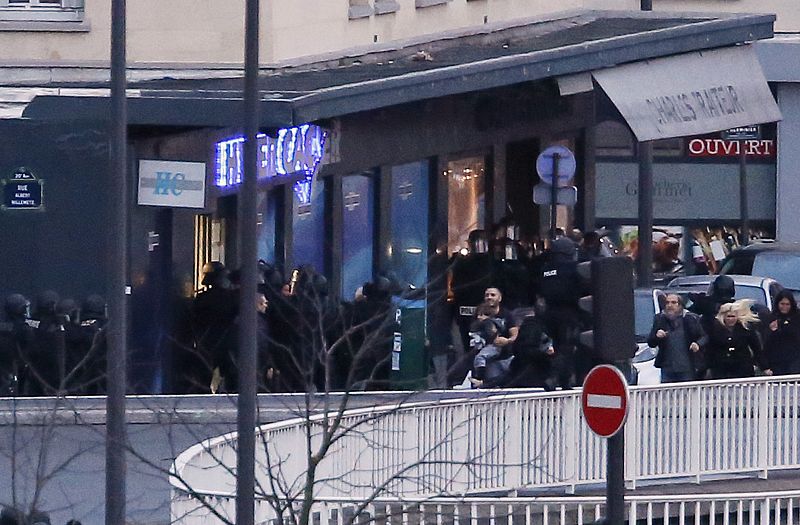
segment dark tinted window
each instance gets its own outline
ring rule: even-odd
[[[755,255],[751,253],[740,253],[728,258],[723,265],[719,273],[722,274],[745,275],[755,275],[752,273]],[[760,274],[754,274],[758,275],[767,276]]]

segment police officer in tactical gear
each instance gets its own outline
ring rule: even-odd
[[[228,271],[221,262],[213,261],[204,265],[201,284],[207,288],[195,296],[192,306],[193,330],[197,353],[195,365],[190,372],[199,383],[200,391],[208,392],[210,386],[212,392],[236,392],[236,371],[235,364],[236,342],[236,332],[235,321],[238,314],[238,298],[230,283]]]
[[[469,350],[469,330],[477,305],[483,301],[484,290],[492,284],[492,256],[489,252],[488,238],[485,231],[480,229],[471,231],[468,238],[469,252],[465,254],[455,254],[451,262],[449,280],[449,293],[454,309],[454,314],[461,336],[462,344],[465,351]]]
[[[0,323],[0,395],[16,395],[25,393],[26,368],[23,358],[33,341],[33,328],[29,322],[30,310],[30,303],[22,294],[10,294],[5,301],[4,308],[6,321]]]
[[[106,303],[102,296],[94,294],[86,297],[82,304],[79,323],[76,337],[77,341],[75,361],[78,368],[74,375],[77,391],[87,394],[102,394],[106,392],[105,374],[106,376],[106,347],[105,330],[107,323]]]
[[[58,294],[50,289],[38,295],[33,316],[34,326],[34,340],[29,352],[24,356],[29,367],[28,395],[52,395],[63,389],[63,379],[65,375],[65,341],[63,324],[56,312],[56,307],[60,299]]]
[[[539,271],[537,287],[538,294],[544,303],[544,320],[547,332],[552,338],[555,351],[553,366],[557,382],[562,388],[570,388],[576,385],[577,381],[575,366],[576,345],[580,328],[580,312],[578,303],[582,293],[582,284],[577,271],[577,245],[568,237],[560,237],[553,241],[545,262]]]
[[[483,300],[485,289],[492,285],[492,277],[493,257],[489,250],[488,236],[485,230],[477,229],[470,232],[468,239],[468,253],[456,253],[451,259],[448,274],[448,302],[452,307],[452,317],[459,330],[461,348],[459,353],[458,344],[454,341],[456,355],[451,356],[447,382],[450,386],[460,383],[471,366],[471,358],[466,359],[470,353],[470,327],[477,307]]]
[[[74,299],[67,298],[60,300],[56,307],[56,316],[64,331],[65,349],[65,363],[64,388],[69,393],[79,393],[78,385],[76,383],[78,370],[77,369],[78,363],[80,359],[79,320],[80,307]]]
[[[511,310],[531,305],[531,301],[529,296],[530,282],[529,260],[525,251],[521,249],[521,228],[512,216],[507,216],[500,220],[495,229],[495,236],[491,246],[493,255],[492,268],[492,284],[504,291],[503,298],[504,307]]]

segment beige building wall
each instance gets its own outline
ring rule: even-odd
[[[397,0],[399,7],[395,12],[352,19],[349,16],[351,0],[262,0],[262,62],[267,63],[396,40],[453,29],[583,7],[591,2],[584,0],[561,0],[556,3],[545,0],[455,0],[428,7],[416,7],[417,0]],[[131,64],[184,64],[189,67],[204,64],[232,65],[242,63],[244,0],[136,0],[128,3],[128,59]],[[48,27],[65,30],[44,30],[37,23],[9,25],[0,21],[0,64],[74,64],[107,62],[109,55],[110,23],[110,0],[86,0],[84,23],[77,27],[68,23],[50,23]],[[627,0],[599,0],[618,8]],[[373,7],[376,0],[361,0]]]
[[[262,0],[262,63],[268,63],[356,47],[367,46],[460,28],[580,8],[607,9],[638,9],[640,0],[454,0],[428,7],[416,7],[416,3],[424,0],[397,0],[399,8],[394,12],[350,19],[351,2],[373,7],[376,0]],[[167,64],[191,68],[206,65],[237,65],[242,63],[244,0],[135,0],[128,3],[128,55],[130,64],[149,65]],[[87,0],[84,21],[79,31],[51,31],[35,25],[0,23],[0,65],[62,65],[103,64],[108,61],[110,32],[110,0]],[[653,0],[655,11],[704,11],[779,12],[776,31],[800,30],[800,0]],[[63,21],[48,25],[57,28],[73,27]]]
[[[796,0],[653,0],[654,9],[662,11],[703,12],[727,12],[776,14],[777,18],[774,28],[776,32],[800,32],[800,1]]]

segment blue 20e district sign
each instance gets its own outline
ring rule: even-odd
[[[43,182],[37,179],[29,169],[21,168],[15,171],[10,179],[3,181],[3,197],[2,208],[5,210],[37,210],[42,208],[43,204],[43,192],[42,190]]]

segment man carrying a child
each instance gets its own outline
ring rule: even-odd
[[[470,330],[470,345],[473,351],[477,351],[474,361],[472,383],[476,387],[496,386],[495,382],[502,378],[508,370],[512,354],[512,346],[517,337],[519,329],[510,312],[501,307],[502,295],[498,288],[490,287],[484,291],[484,302],[476,309],[476,317]]]

